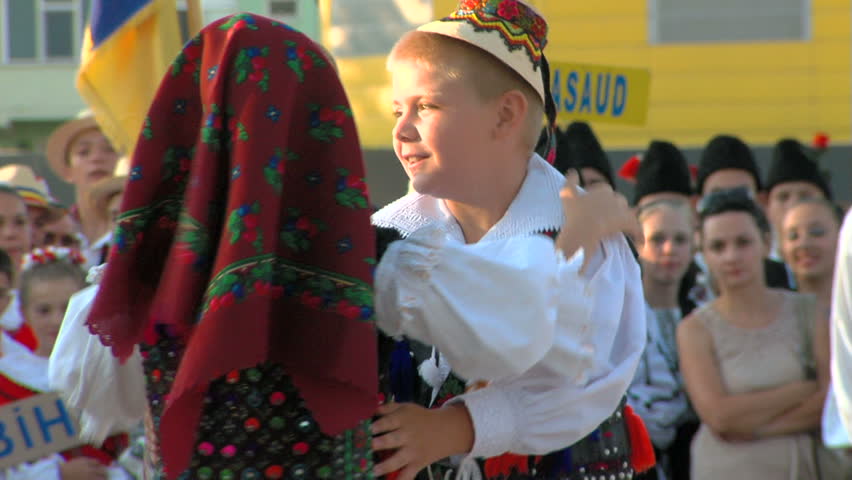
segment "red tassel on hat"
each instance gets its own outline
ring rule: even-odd
[[[493,457],[485,460],[484,465],[485,478],[495,478],[500,476],[507,477],[511,475],[514,469],[517,474],[529,474],[529,460],[527,456],[506,453],[497,457]]]
[[[630,157],[619,170],[618,175],[622,178],[631,182],[635,182],[641,160],[640,156],[641,155],[637,154]]]
[[[651,469],[656,463],[655,453],[648,433],[643,421],[633,410],[629,405],[625,405],[623,413],[628,431],[631,448],[631,465],[637,473],[641,473]]]
[[[817,132],[814,137],[812,142],[812,146],[819,150],[824,150],[828,148],[830,142],[830,138],[827,133],[821,132]]]

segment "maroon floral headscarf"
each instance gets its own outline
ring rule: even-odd
[[[180,337],[184,353],[159,426],[161,454],[171,477],[188,467],[205,393],[210,382],[232,370],[249,368],[267,360],[282,363],[324,432],[333,436],[371,416],[377,403],[377,366],[371,283],[375,252],[360,146],[347,99],[331,62],[314,42],[287,26],[259,16],[240,14],[212,23],[184,48],[160,86],[136,148],[109,263],[87,325],[119,358],[126,359],[138,343],[152,343],[156,325]]]

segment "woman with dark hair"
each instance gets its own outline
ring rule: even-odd
[[[706,199],[699,213],[700,247],[719,290],[718,298],[693,312],[679,325],[677,335],[682,371],[688,393],[702,423],[692,445],[692,479],[779,479],[820,478],[820,465],[816,458],[813,432],[818,428],[829,376],[827,323],[816,315],[814,297],[767,287],[763,272],[763,261],[769,253],[771,238],[769,222],[762,211],[749,196],[737,191],[722,191]],[[837,478],[824,471],[825,478]]]

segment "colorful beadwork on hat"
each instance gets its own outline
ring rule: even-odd
[[[541,63],[542,51],[547,42],[547,22],[530,7],[516,0],[463,0],[456,11],[452,13],[441,21],[466,21],[474,25],[477,31],[498,31],[511,52],[523,47],[532,62],[534,71],[538,69]]]
[[[454,12],[442,19],[420,26],[417,31],[439,34],[460,40],[480,48],[497,58],[522,77],[539,95],[545,104],[549,95],[549,79],[544,79],[547,69],[543,50],[547,42],[547,22],[533,8],[517,0],[462,0]]]
[[[547,43],[548,26],[544,18],[531,7],[518,0],[461,0],[456,10],[443,19],[431,22],[419,27],[417,31],[444,35],[471,44],[494,56],[519,75],[536,91],[544,104],[547,124],[535,150],[550,163],[554,163],[556,142],[555,131],[556,109],[550,90],[550,73],[548,63],[543,51]]]

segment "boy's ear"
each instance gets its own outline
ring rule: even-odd
[[[523,93],[517,90],[509,90],[501,95],[498,100],[497,108],[497,117],[498,121],[495,132],[498,137],[502,137],[523,127],[529,106],[526,98]]]

